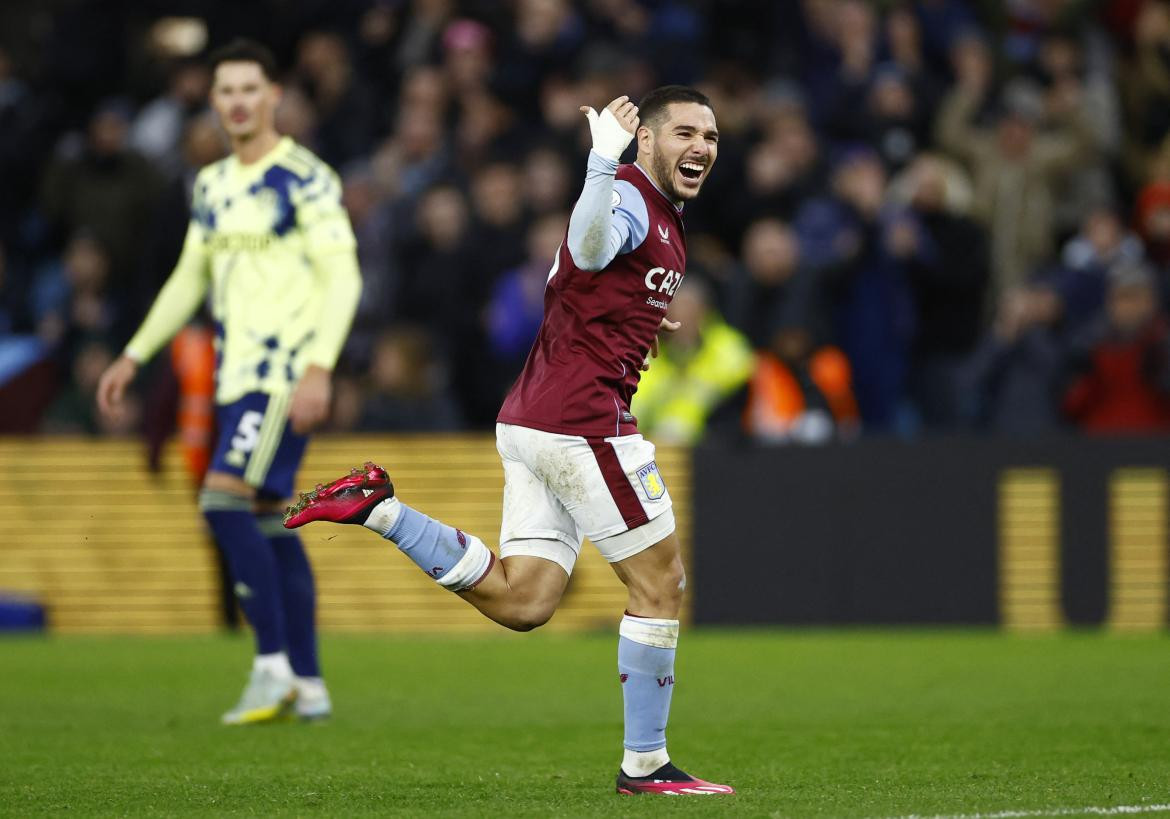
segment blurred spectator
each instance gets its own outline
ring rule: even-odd
[[[471,199],[473,218],[471,240],[477,250],[476,254],[478,275],[469,284],[473,289],[469,297],[482,302],[500,274],[518,264],[525,258],[526,213],[522,178],[519,168],[509,162],[493,162],[480,167],[471,180]],[[551,265],[552,257],[547,261]]]
[[[837,347],[817,343],[809,327],[800,321],[797,312],[784,319],[776,329],[770,345],[758,355],[751,378],[748,399],[743,418],[745,430],[753,440],[766,443],[822,444],[835,439],[848,439],[854,437],[859,427],[858,409],[851,387],[851,373],[848,359]]]
[[[917,108],[931,121],[944,90],[942,77],[931,64],[927,50],[921,20],[910,3],[896,5],[888,12],[885,22],[885,41],[890,63],[898,69],[909,84]]]
[[[921,27],[925,55],[936,71],[944,71],[949,67],[953,46],[975,29],[976,20],[974,13],[965,0],[915,0],[913,5],[915,15]]]
[[[787,104],[770,117],[764,138],[748,150],[744,164],[744,176],[741,188],[729,191],[727,196],[716,200],[697,200],[695,210],[702,208],[716,212],[708,219],[716,225],[720,237],[728,247],[738,247],[743,238],[744,226],[762,215],[778,217],[787,220],[794,218],[802,202],[822,190],[826,183],[827,175],[819,144],[802,107],[796,104]],[[721,163],[729,158],[721,155]]]
[[[322,159],[334,167],[342,167],[348,162],[367,154],[372,146],[377,120],[376,106],[372,93],[362,77],[355,75],[346,44],[337,33],[316,31],[306,34],[298,48],[295,76],[313,105],[318,118],[313,146]]]
[[[42,162],[50,149],[49,128],[51,119],[52,95],[36,94],[18,73],[8,50],[0,44],[0,181],[0,241],[15,247],[27,215],[24,211],[35,194]]]
[[[583,85],[571,81],[567,76],[558,72],[546,77],[540,88],[540,110],[542,137],[565,154],[574,156],[574,166],[583,168],[590,143],[582,140],[580,129],[581,114],[578,107],[587,99]]]
[[[905,166],[928,142],[931,124],[930,112],[924,100],[918,98],[908,77],[896,65],[883,65],[877,70],[867,90],[862,109],[866,114],[858,119],[854,113],[855,121],[864,125],[862,129],[842,129],[849,138],[866,138],[881,156],[888,170],[895,171]]]
[[[499,97],[486,90],[467,92],[460,101],[458,122],[455,131],[455,150],[457,163],[464,172],[470,173],[493,158],[509,154],[524,138],[524,133],[518,126],[513,111],[507,107]]]
[[[400,317],[422,325],[439,337],[457,330],[459,320],[465,313],[461,288],[472,278],[475,268],[474,249],[470,241],[470,217],[467,203],[462,193],[454,186],[442,185],[430,189],[420,201],[413,233],[403,249],[404,267],[408,272],[402,283],[399,306],[395,312]]]
[[[118,304],[108,291],[111,262],[109,255],[96,236],[80,231],[72,237],[58,263],[47,266],[38,272],[30,294],[32,315],[36,323],[36,333],[46,345],[63,349],[66,359],[71,360],[75,354],[74,348],[84,339],[103,339],[109,344],[118,314]]]
[[[316,110],[308,96],[296,85],[285,87],[275,113],[275,123],[278,131],[283,135],[289,136],[299,143],[317,149],[317,139],[318,118]]]
[[[970,370],[970,404],[965,408],[976,428],[1021,437],[1053,432],[1064,424],[1058,407],[1065,362],[1065,351],[1061,329],[1062,308],[1059,296],[1050,282],[1038,281],[1005,293],[1001,298],[993,330],[983,342],[973,359]]]
[[[567,163],[562,155],[551,147],[539,147],[528,153],[523,169],[522,189],[527,209],[533,213],[546,213],[563,210],[572,204],[572,177]]]
[[[452,431],[462,426],[456,402],[450,396],[441,364],[435,358],[435,347],[425,331],[418,327],[401,326],[382,333],[375,343],[369,373],[369,384],[362,406],[357,428],[366,431]]]
[[[1101,314],[1105,304],[1106,278],[1110,270],[1121,265],[1131,265],[1143,261],[1144,253],[1140,238],[1126,231],[1118,214],[1110,208],[1100,207],[1091,211],[1084,219],[1079,232],[1064,245],[1056,273],[1055,282],[1062,300],[1066,325],[1070,332],[1076,334]]]
[[[1054,192],[1060,176],[1093,159],[1095,140],[1080,86],[1070,80],[1052,91],[1048,104],[1054,128],[1041,132],[1046,102],[1038,87],[1020,80],[1005,89],[993,131],[972,122],[989,91],[991,68],[989,58],[985,64],[976,58],[957,66],[959,83],[944,101],[937,123],[938,140],[944,149],[968,164],[974,177],[975,191],[973,214],[990,230],[993,304],[1001,294],[1026,282],[1034,269],[1053,255],[1056,223]]]
[[[833,172],[832,196],[810,200],[802,208],[796,222],[802,251],[830,295],[834,307],[835,337],[852,364],[854,389],[864,425],[874,431],[905,432],[905,405],[910,347],[914,332],[914,312],[906,262],[897,229],[898,209],[885,208],[886,176],[878,156],[866,147],[844,151]]]
[[[142,412],[141,401],[135,393],[127,394],[124,405],[107,417],[97,412],[94,398],[100,375],[115,357],[109,345],[97,340],[89,340],[81,346],[73,361],[71,381],[47,410],[42,431],[53,433],[126,435],[135,431],[140,427]]]
[[[451,161],[439,112],[417,109],[401,112],[393,136],[379,146],[374,160],[379,169],[379,178],[382,184],[393,187],[404,199],[412,201],[449,174]]]
[[[726,324],[713,308],[709,288],[703,280],[692,277],[674,296],[666,317],[682,324],[677,331],[660,335],[658,357],[650,360],[649,370],[643,373],[631,409],[638,420],[640,430],[663,444],[696,444],[702,437],[708,418],[718,405],[747,382],[754,364],[752,349],[746,338]]]
[[[424,111],[444,117],[448,112],[450,87],[446,76],[438,67],[431,65],[418,65],[410,68],[402,79],[399,107],[405,110]]]
[[[1126,113],[1125,146],[1125,166],[1132,187],[1136,188],[1149,179],[1152,162],[1170,131],[1170,4],[1162,0],[1150,0],[1143,3],[1133,29],[1133,52],[1128,62],[1121,85]]]
[[[0,338],[15,334],[26,324],[25,315],[26,308],[24,294],[17,288],[8,268],[7,255],[4,244],[0,240]]]
[[[565,65],[573,62],[583,44],[586,32],[582,20],[569,0],[520,0],[516,3],[515,17],[509,42],[501,50],[496,77],[498,85],[512,104],[522,110],[531,108],[536,102],[541,79]],[[618,17],[635,18],[642,12],[637,3],[623,3]],[[595,4],[604,7],[604,3]]]
[[[929,137],[931,108],[925,92],[920,96],[906,68],[895,62],[877,63],[877,19],[872,7],[866,3],[845,0],[839,3],[838,35],[841,52],[841,63],[832,99],[826,105],[826,123],[829,135],[839,142],[867,142],[880,154],[888,169],[895,170],[904,166]],[[920,60],[915,53],[914,35],[906,32],[907,27],[916,30],[914,19],[904,17],[901,25],[892,28],[900,37],[901,54],[912,70]]]
[[[1152,271],[1142,263],[1117,266],[1110,273],[1105,315],[1099,325],[1076,342],[1071,356],[1076,376],[1064,397],[1064,409],[1080,428],[1093,433],[1157,432],[1170,430],[1170,333],[1165,312],[1161,309]]]
[[[171,67],[167,90],[144,106],[134,119],[129,136],[130,146],[152,161],[158,169],[168,176],[176,176],[183,171],[181,143],[188,118],[206,106],[211,74],[201,61],[183,60]]]
[[[378,328],[385,325],[399,307],[399,289],[403,280],[395,250],[400,233],[390,203],[383,197],[372,169],[362,164],[346,169],[343,178],[342,202],[347,211],[357,240],[358,260],[363,282],[362,292],[350,336],[346,343],[346,350],[350,357],[363,362],[369,361],[374,336]]]
[[[728,322],[746,336],[752,346],[758,349],[767,345],[787,303],[804,297],[810,283],[810,276],[800,272],[800,247],[796,234],[787,224],[776,219],[760,219],[750,225],[745,235],[741,252],[742,266],[737,268],[730,280],[726,312]]]
[[[878,56],[878,18],[874,7],[864,0],[822,0],[818,2],[805,2],[805,14],[812,36],[813,47],[806,55],[807,61],[802,83],[806,89],[811,120],[819,126],[834,127],[834,115],[842,106],[842,100],[864,94]]]
[[[462,98],[466,95],[481,91],[486,87],[492,71],[492,33],[485,24],[464,17],[446,24],[442,32],[443,62],[448,81],[456,97]]]
[[[569,216],[564,212],[553,212],[537,219],[527,233],[527,260],[521,265],[503,274],[494,286],[485,311],[486,333],[498,387],[502,387],[500,400],[525,362],[543,317],[544,292],[551,267],[564,237]]]
[[[977,345],[982,331],[983,300],[990,270],[986,233],[960,211],[961,195],[952,193],[947,189],[964,184],[941,158],[924,153],[912,165],[904,182],[909,208],[892,222],[889,240],[893,254],[904,261],[916,308],[916,327],[911,360],[910,390],[923,423],[933,429],[956,427],[960,422],[960,372]]]
[[[26,294],[24,288],[18,287],[11,277],[5,246],[0,241],[0,404],[4,409],[0,414],[0,434],[29,433],[38,429],[41,414],[56,392],[57,368],[47,345],[29,332],[30,320],[27,316]]]
[[[90,120],[84,146],[77,154],[61,154],[47,169],[42,189],[42,203],[46,216],[68,235],[82,229],[90,230],[109,252],[112,264],[111,282],[116,290],[123,290],[136,267],[141,225],[148,220],[160,187],[160,176],[142,156],[128,147],[129,110],[123,103],[107,101]]]
[[[1140,192],[1137,199],[1135,218],[1138,233],[1144,243],[1148,259],[1155,265],[1164,295],[1170,293],[1170,209],[1170,180],[1159,180],[1146,185]]]
[[[1114,68],[1111,60],[1098,60],[1102,65],[1090,67],[1081,41],[1069,32],[1058,29],[1049,33],[1040,41],[1035,70],[1046,97],[1047,115],[1059,117],[1065,114],[1064,106],[1079,98],[1082,120],[1091,132],[1095,156],[1056,180],[1055,223],[1058,237],[1062,238],[1077,230],[1088,210],[1111,202],[1113,198],[1112,173],[1103,159],[1117,155],[1120,148],[1120,101],[1113,77]]]
[[[456,4],[455,0],[411,0],[409,12],[401,23],[401,32],[394,43],[395,67],[401,71],[433,58],[437,55],[439,39],[455,12]],[[388,22],[384,19],[374,23],[385,27]]]
[[[484,359],[485,355],[481,314],[483,286],[479,272],[478,254],[482,250],[471,241],[471,221],[468,204],[463,194],[453,186],[441,185],[427,192],[420,202],[417,218],[417,233],[403,248],[403,268],[406,272],[400,290],[400,316],[420,325],[438,342],[437,353],[448,362],[464,420],[476,428],[488,428],[493,424],[500,403],[485,387]]]

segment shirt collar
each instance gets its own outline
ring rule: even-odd
[[[684,206],[676,204],[674,202],[636,160],[633,164],[646,178],[650,183],[667,201],[676,211],[681,214]]]
[[[287,135],[282,135],[276,144],[265,154],[256,161],[246,165],[240,162],[238,158],[234,153],[229,155],[230,161],[239,172],[250,173],[266,171],[270,167],[285,156],[295,144],[292,138]]]

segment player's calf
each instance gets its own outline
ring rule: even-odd
[[[286,512],[284,525],[291,529],[316,520],[362,525],[391,541],[426,573],[441,585],[453,591],[465,591],[473,588],[487,576],[497,559],[480,539],[428,517],[400,502],[394,495],[393,486],[385,470],[368,461],[363,467],[353,469],[349,474],[301,495],[297,503]]]

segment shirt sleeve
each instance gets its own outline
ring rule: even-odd
[[[322,283],[322,302],[320,316],[310,347],[306,351],[306,362],[332,371],[349,332],[362,290],[362,280],[356,254],[356,241],[348,216],[341,203],[341,186],[336,174],[328,170],[306,185],[297,207],[298,224],[305,237],[307,253],[315,271]]]
[[[576,265],[582,269],[595,272],[604,269],[618,254],[631,252],[639,246],[647,235],[649,223],[646,205],[639,191],[630,183],[615,179],[617,163],[590,151],[584,187],[570,218],[568,233],[568,249]]]
[[[147,361],[183,327],[203,302],[209,285],[207,253],[204,228],[195,218],[189,224],[180,258],[175,268],[158,295],[141,326],[124,350],[124,354],[139,363]]]

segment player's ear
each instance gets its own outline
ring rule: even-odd
[[[635,137],[638,144],[638,153],[644,152],[648,153],[652,152],[653,144],[653,131],[649,126],[640,124],[636,130]]]

